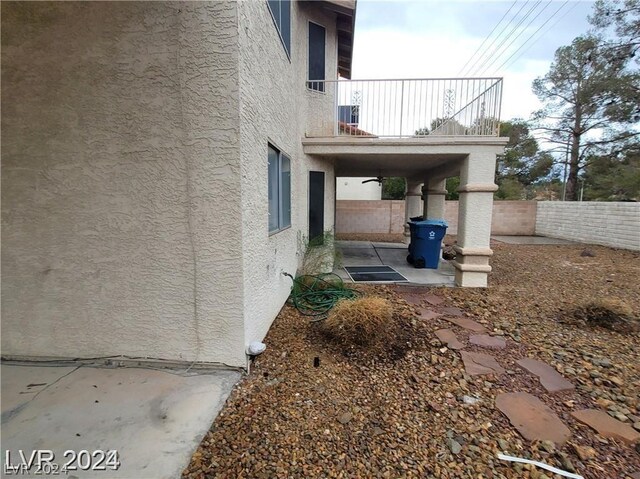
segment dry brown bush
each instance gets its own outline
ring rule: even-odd
[[[586,324],[592,326],[596,326],[623,333],[631,333],[640,331],[640,323],[636,317],[634,317],[633,310],[623,301],[617,298],[607,298],[591,301],[575,307],[571,310],[561,312],[561,321],[576,324]]]
[[[322,331],[325,336],[342,347],[345,353],[359,352],[376,356],[388,356],[392,358],[403,357],[408,348],[409,334],[411,323],[402,316],[395,313],[391,301],[378,297],[366,296],[356,299],[339,301],[330,312],[327,318],[322,324]]]

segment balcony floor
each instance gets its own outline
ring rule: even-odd
[[[501,154],[509,138],[486,136],[451,136],[433,135],[422,137],[399,138],[344,136],[303,139],[303,151],[307,154],[322,157],[335,158],[335,176],[400,176],[410,178],[423,178],[436,170],[445,175],[455,176],[465,158],[472,154]]]

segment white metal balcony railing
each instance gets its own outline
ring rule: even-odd
[[[311,132],[310,136],[324,136],[332,130],[334,136],[343,135],[373,137],[423,137],[429,135],[464,136],[498,136],[499,123],[502,95],[502,78],[442,78],[437,79],[355,80],[336,80],[310,81],[307,85],[309,89],[335,94],[335,109],[333,118],[320,120],[322,133]]]

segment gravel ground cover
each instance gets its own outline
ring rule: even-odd
[[[251,372],[236,387],[184,472],[182,478],[367,477],[508,478],[544,478],[561,477],[534,467],[502,461],[496,457],[499,452],[537,460],[565,470],[573,470],[586,478],[633,478],[640,469],[640,446],[601,436],[570,414],[584,408],[600,409],[634,427],[640,428],[640,365],[639,336],[558,322],[559,311],[602,296],[624,300],[640,317],[640,254],[590,245],[587,257],[581,245],[526,246],[495,243],[490,287],[486,290],[373,286],[360,286],[364,293],[388,298],[401,314],[413,317],[411,347],[404,358],[377,360],[364,353],[348,353],[325,340],[318,327],[289,306],[284,307],[265,340],[268,350],[255,360]],[[564,445],[524,439],[495,406],[496,395],[511,392],[530,392],[553,410],[572,433]],[[459,352],[442,346],[434,331],[445,328],[451,329],[467,351],[491,354],[506,371],[503,375],[467,375]],[[507,338],[505,349],[485,348],[468,342],[473,333],[444,319],[451,306],[488,328],[489,333]],[[515,363],[528,357],[546,362],[576,386],[574,390],[549,393],[536,378]],[[425,299],[434,294],[445,300],[435,306]],[[444,313],[435,317],[424,311]]]

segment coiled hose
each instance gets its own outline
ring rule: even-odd
[[[285,272],[282,273],[293,280],[293,285],[290,300],[299,312],[303,315],[312,317],[311,321],[319,321],[325,319],[328,313],[339,300],[356,298],[360,293],[353,289],[346,287],[342,279],[337,275],[333,273],[326,273],[318,275],[303,275],[295,277]]]

